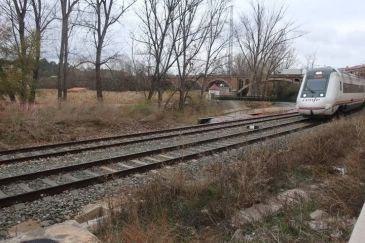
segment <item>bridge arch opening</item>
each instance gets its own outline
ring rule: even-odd
[[[224,87],[229,89],[230,91],[231,87],[228,82],[224,81],[226,80],[216,79],[218,80],[214,80],[210,81],[206,87],[206,91],[210,91],[209,90],[214,84],[218,86],[219,87]]]

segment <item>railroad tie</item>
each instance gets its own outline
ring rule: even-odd
[[[232,143],[224,142],[220,142],[219,145],[223,145],[224,147],[232,145]]]
[[[156,162],[161,162],[161,160],[151,157],[145,157],[146,159]]]
[[[43,180],[41,181],[48,185],[53,187],[54,186],[58,186],[58,184],[54,181],[47,178],[45,178],[40,180]]]
[[[80,180],[76,178],[70,174],[64,174],[63,177],[71,181],[77,181]]]
[[[4,198],[8,197],[5,193],[0,190],[0,198]]]
[[[158,156],[168,159],[174,159],[174,157],[169,156],[165,154],[162,154]]]
[[[89,170],[83,170],[83,172],[88,174],[94,177],[96,177],[100,176],[100,175],[96,173]]]
[[[192,148],[187,148],[190,150],[196,152],[202,152],[203,148],[201,147],[190,147]]]
[[[129,169],[134,168],[135,168],[135,167],[127,165],[123,163],[120,162],[116,164],[120,165],[118,166],[124,167]]]
[[[144,166],[149,164],[142,161],[138,160],[132,160],[130,161],[136,164]]]
[[[27,192],[29,192],[33,191],[27,184],[23,183],[19,183],[18,186],[23,190]]]
[[[182,153],[178,152],[169,152],[170,156],[171,155],[175,157],[173,158],[180,157],[180,154]]]
[[[99,168],[109,172],[114,173],[118,171],[119,170],[116,170],[106,166],[100,166]]]
[[[214,149],[216,148],[216,146],[208,144],[203,144],[202,146],[203,148]],[[223,142],[222,144],[224,144]]]

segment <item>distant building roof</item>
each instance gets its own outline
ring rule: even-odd
[[[344,68],[343,70],[347,72],[352,73],[359,76],[365,77],[365,65],[363,64],[361,65],[360,65],[349,67]]]
[[[362,65],[358,65],[350,67],[346,67],[345,69],[350,70],[360,69],[364,69],[365,68],[365,64],[360,64]]]
[[[301,75],[303,72],[303,70],[301,69],[283,69],[280,74],[287,75]]]
[[[215,84],[214,84],[208,89],[211,90],[218,91],[221,89]]]

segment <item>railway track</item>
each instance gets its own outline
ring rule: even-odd
[[[225,129],[238,127],[257,122],[271,121],[293,117],[299,117],[298,113],[294,113],[279,114],[268,116],[257,117],[230,121],[220,123],[201,125],[188,126],[163,130],[157,130],[148,132],[115,136],[85,140],[63,143],[38,146],[24,148],[11,150],[0,151],[0,164],[6,164],[51,157],[52,156],[61,156],[67,154],[72,154],[87,151],[112,147],[129,145],[143,142],[163,139],[186,135],[192,135],[204,132],[213,131],[219,129]]]
[[[157,148],[146,148],[144,151],[116,156],[105,159],[94,160],[83,163],[67,165],[55,168],[43,169],[29,173],[20,174],[12,176],[0,178],[0,207],[6,207],[21,202],[36,200],[46,195],[53,195],[74,188],[80,188],[91,184],[105,181],[116,177],[125,176],[133,173],[145,171],[165,165],[191,159],[236,147],[250,144],[302,130],[311,127],[315,126],[319,123],[312,122],[305,118],[296,116],[296,114],[287,114],[283,115],[270,116],[241,121],[232,121],[225,125],[231,126],[236,125],[242,126],[249,124],[261,122],[259,128],[254,130],[244,129],[241,131],[233,130],[223,135],[218,134],[214,137],[198,137],[193,141],[182,141],[181,143],[168,145]],[[222,124],[212,124],[203,126],[193,126],[195,127],[204,128],[200,133],[208,128],[221,127]],[[186,127],[184,131],[190,133],[199,131]],[[275,124],[267,124],[270,119],[276,120]],[[160,137],[166,136],[167,134],[160,135]]]

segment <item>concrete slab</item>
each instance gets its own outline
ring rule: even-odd
[[[84,206],[79,214],[79,215],[76,216],[75,219],[78,223],[82,223],[107,215],[109,211],[108,206],[105,204],[91,204]]]
[[[22,234],[39,229],[41,229],[41,224],[40,226],[39,222],[32,220],[27,220],[27,221],[20,223],[12,227],[8,230],[8,236],[11,237],[15,237]]]
[[[266,203],[260,203],[253,206],[249,208],[243,209],[236,213],[232,219],[232,224],[237,227],[242,226],[246,224],[261,221],[265,217],[269,216],[278,212],[283,208],[287,206],[295,205],[303,200],[305,201],[309,199],[309,198],[306,192],[300,189],[292,189],[294,190],[289,190],[281,193],[275,197],[270,198]]]
[[[57,224],[46,228],[42,228],[31,231],[8,240],[2,241],[4,243],[15,243],[31,241],[46,242],[69,243],[100,243],[97,237],[85,229],[79,224],[75,221],[71,220],[72,221],[67,221],[61,224]]]

